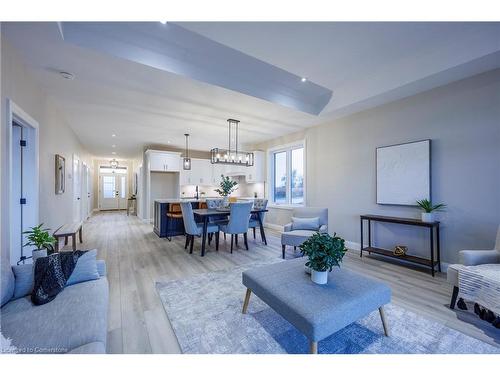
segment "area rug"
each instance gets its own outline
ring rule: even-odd
[[[253,294],[248,309],[248,314],[244,315],[241,311],[246,288],[241,284],[241,273],[249,266],[234,268],[230,270],[202,274],[190,278],[157,283],[156,287],[164,307],[167,313],[183,353],[225,353],[229,354],[246,353],[307,353],[309,347],[307,338]],[[319,353],[348,354],[388,354],[475,353],[479,354],[500,353],[500,349],[447,327],[440,323],[432,321],[392,304],[385,307],[391,331],[391,337],[384,336],[378,310],[319,342]]]

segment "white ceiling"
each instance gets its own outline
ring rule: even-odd
[[[133,157],[147,144],[162,144],[183,147],[185,131],[191,133],[190,145],[195,149],[208,150],[213,147],[225,147],[227,140],[226,118],[241,119],[240,138],[247,143],[262,141],[293,132],[363,109],[428,89],[445,83],[500,66],[500,24],[456,23],[451,24],[435,23],[257,23],[181,23],[184,27],[297,75],[303,76],[333,91],[332,100],[318,117],[235,92],[63,42],[56,23],[2,23],[2,31],[8,42],[16,48],[35,78],[56,101],[60,109],[86,148],[96,156],[109,157],[114,149],[121,158]],[[74,81],[63,80],[56,72],[61,70],[69,71],[77,75]]]

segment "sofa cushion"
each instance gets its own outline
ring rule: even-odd
[[[1,264],[0,273],[1,271],[0,287],[1,291],[0,296],[0,306],[2,306],[8,302],[12,298],[14,294],[15,284],[15,279],[10,263],[3,257],[0,262]]]
[[[32,304],[29,297],[20,298],[5,305],[1,310],[1,329],[5,336],[10,338],[20,353],[64,353],[81,346],[93,342],[102,342],[105,347],[107,332],[108,289],[107,278],[100,279],[77,284],[66,287],[54,300],[44,305],[36,306]]]
[[[314,234],[318,232],[314,231],[308,230],[292,230],[294,231],[287,232],[283,232],[281,237],[281,241],[282,245],[298,246],[300,245],[310,237]]]
[[[69,286],[74,284],[97,279],[100,277],[97,266],[96,262],[97,250],[93,249],[95,250],[90,250],[82,255],[78,260],[73,271],[67,281],[65,286]]]
[[[295,217],[291,217],[292,223],[292,230],[309,230],[316,231],[318,230],[320,226],[319,221],[319,217],[305,218]]]
[[[21,265],[13,266],[12,269],[14,273],[15,277],[15,289],[13,298],[15,299],[23,297],[31,293],[34,285],[34,279],[33,264],[23,264]]]

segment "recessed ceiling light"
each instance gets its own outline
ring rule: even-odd
[[[110,136],[115,137],[116,137],[116,134],[113,134]]]
[[[167,141],[168,144],[172,143],[170,142],[172,141]]]
[[[117,146],[113,144],[112,147],[113,148],[115,148]]]
[[[73,80],[75,77],[76,76],[72,73],[67,72],[63,71],[59,72],[59,74],[64,78],[69,80]]]
[[[112,155],[116,155],[116,152],[112,152]]]
[[[307,78],[303,77],[301,79],[302,82],[306,82],[307,80]]]

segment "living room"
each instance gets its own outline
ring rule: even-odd
[[[393,19],[346,15],[345,19],[288,15],[276,22],[253,15],[247,22],[222,22],[242,19],[228,11],[226,19],[200,15],[190,23],[184,12],[166,21],[143,17],[141,23],[126,16],[95,19],[90,15],[77,23],[70,14],[55,21],[29,22],[30,17],[1,18],[1,221],[2,301],[1,316],[2,358],[19,358],[13,354],[113,354],[321,354],[333,359],[345,354],[425,354],[485,355],[485,364],[500,353],[500,23],[490,17],[445,16],[437,10],[433,22],[395,14]],[[473,355],[465,366],[478,366]],[[308,366],[304,355],[297,366]]]

